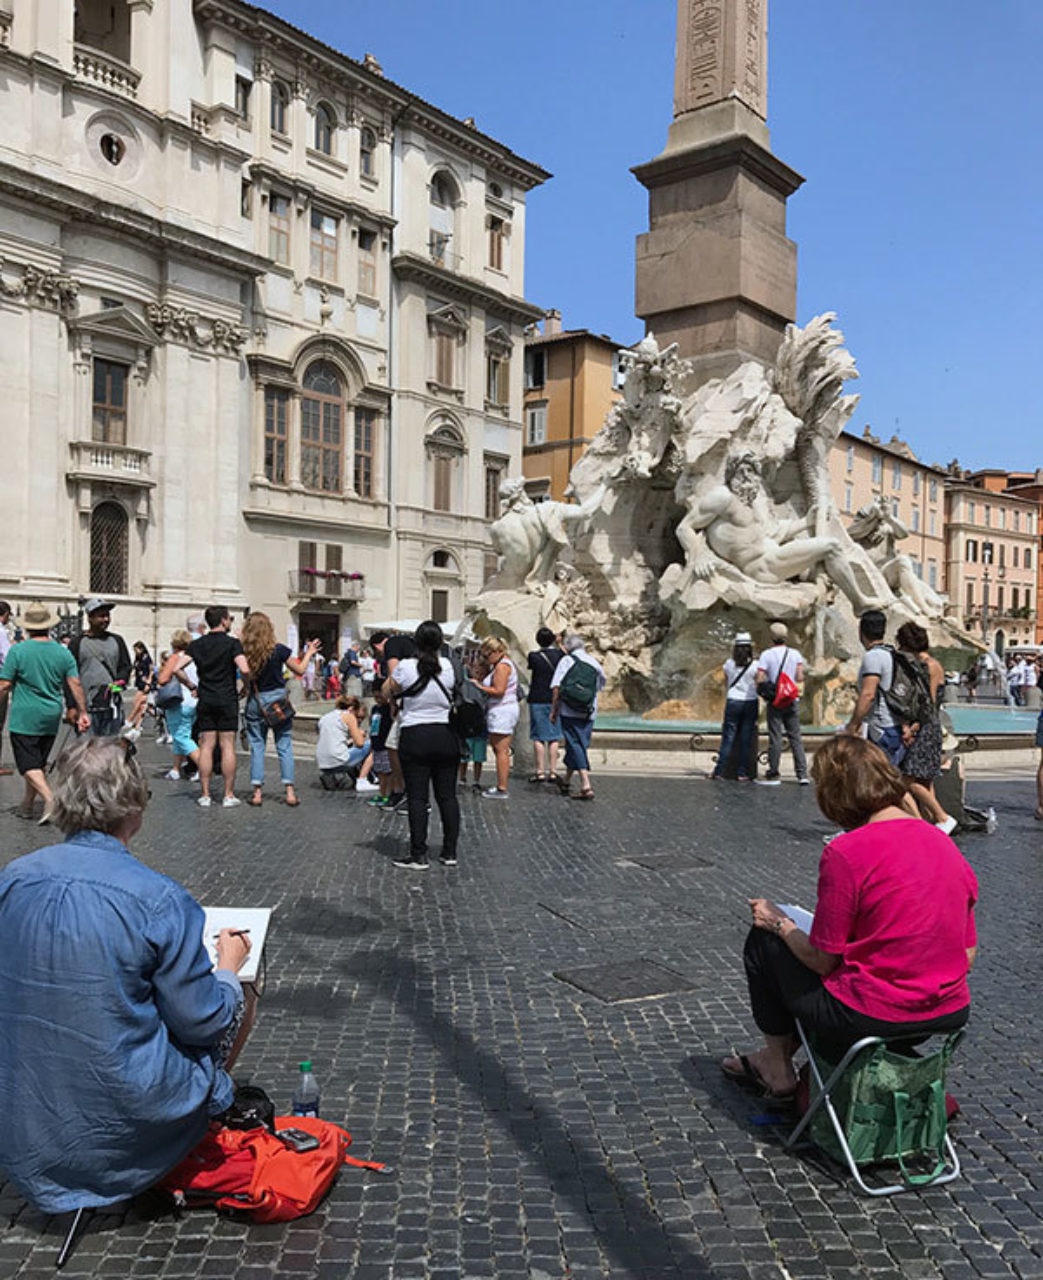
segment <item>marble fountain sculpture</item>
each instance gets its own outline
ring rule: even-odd
[[[860,654],[856,618],[863,610],[877,606],[888,614],[889,633],[908,619],[925,624],[935,645],[972,649],[966,633],[943,620],[945,600],[920,581],[898,545],[908,532],[883,504],[869,504],[846,529],[831,497],[828,472],[829,451],[859,402],[843,386],[859,375],[829,312],[801,328],[789,325],[773,368],[752,361],[689,392],[690,368],[673,346],[661,351],[651,335],[625,355],[626,379],[623,398],[570,474],[571,503],[532,502],[519,479],[506,482],[501,492],[504,512],[491,529],[502,567],[468,608],[475,632],[504,634],[518,658],[532,647],[537,626],[580,631],[603,661],[610,681],[603,705],[665,719],[717,718],[724,697],[720,668],[737,630],[749,630],[763,646],[769,621],[781,619],[808,660],[808,706],[815,723],[839,722],[847,713]]]

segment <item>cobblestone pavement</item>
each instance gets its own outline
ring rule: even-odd
[[[261,810],[199,810],[189,785],[159,780],[136,853],[207,901],[275,905],[267,997],[241,1068],[287,1106],[298,1058],[311,1056],[323,1088],[323,1113],[353,1131],[355,1153],[395,1164],[394,1180],[346,1168],[320,1212],[298,1223],[254,1228],[199,1211],[179,1221],[133,1209],[97,1216],[65,1273],[71,1276],[224,1277],[234,1280],[300,1275],[326,1280],[639,1277],[796,1278],[839,1276],[1043,1276],[1043,1210],[1040,941],[1043,853],[1028,783],[979,783],[974,796],[1000,809],[1001,832],[962,841],[982,883],[979,962],[973,977],[976,1011],[950,1083],[965,1109],[954,1130],[966,1177],[951,1186],[882,1202],[861,1199],[829,1168],[786,1153],[775,1130],[751,1122],[759,1106],[720,1078],[717,1058],[753,1042],[740,961],[749,894],[810,902],[825,824],[810,792],[669,779],[602,778],[594,805],[575,804],[517,782],[506,805],[466,795],[460,867],[412,875],[390,865],[403,846],[406,819],[376,811],[348,794],[323,794],[306,766],[301,810],[269,800]],[[49,1276],[65,1220],[44,1219],[0,1186],[0,1277]],[[681,977],[688,989],[664,996],[608,1004],[552,976],[584,965],[627,964],[643,958]],[[0,815],[3,860],[46,842],[46,833],[16,820],[5,809]],[[13,803],[16,780],[3,781],[0,802]]]

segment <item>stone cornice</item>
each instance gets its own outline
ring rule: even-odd
[[[704,145],[666,153],[647,163],[634,167],[630,170],[646,188],[651,189],[691,177],[731,167],[743,169],[785,197],[792,195],[804,182],[804,178],[763,146],[745,134],[734,134]]]
[[[547,181],[551,173],[519,156],[489,136],[455,118],[364,65],[267,12],[240,0],[193,0],[196,20],[222,26],[266,46],[266,57],[279,52],[288,62],[322,76],[323,80],[353,94],[359,93],[396,118],[408,108],[411,122],[495,169],[497,173],[526,190]]]
[[[435,289],[441,294],[482,305],[488,313],[512,322],[527,324],[544,317],[544,310],[526,301],[503,294],[480,281],[454,273],[417,254],[403,251],[392,259],[392,269],[399,279],[418,282]]]
[[[359,220],[375,224],[386,229],[393,229],[397,224],[397,220],[391,214],[365,205],[351,198],[340,197],[304,178],[288,174],[277,166],[265,160],[255,160],[248,167],[252,179],[264,179],[281,192],[289,190],[295,199],[300,196],[320,205],[355,217]]]
[[[258,255],[213,237],[165,222],[148,214],[98,198],[84,191],[0,161],[0,192],[21,198],[35,206],[54,210],[69,219],[97,226],[160,251],[193,259],[256,277],[264,274],[268,268],[268,261]]]

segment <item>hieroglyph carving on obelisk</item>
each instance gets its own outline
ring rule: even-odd
[[[721,101],[737,97],[762,119],[767,118],[767,0],[678,0],[678,15],[675,95],[675,118]]]

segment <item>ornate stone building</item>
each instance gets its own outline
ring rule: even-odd
[[[233,0],[0,0],[0,348],[4,367],[6,464],[0,482],[6,535],[0,557],[0,594],[18,603],[37,596],[66,605],[95,590],[119,602],[119,631],[159,646],[188,611],[212,600],[270,611],[280,629],[322,635],[328,644],[369,621],[407,616],[455,617],[488,570],[488,527],[501,477],[521,472],[524,327],[543,313],[523,300],[525,194],[548,175],[501,144],[389,81],[371,55],[357,63],[263,11]]]

